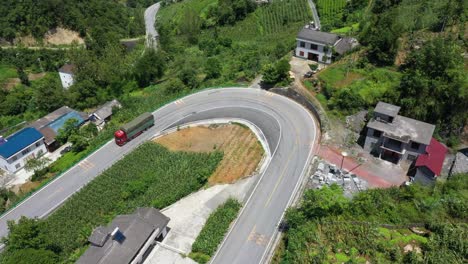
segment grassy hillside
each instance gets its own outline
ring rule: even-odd
[[[289,227],[275,259],[274,263],[436,263],[465,263],[468,257],[468,226],[466,222],[468,215],[468,174],[463,174],[450,179],[445,183],[439,183],[432,189],[414,185],[409,187],[365,191],[356,196],[350,201],[343,197],[342,191],[337,185],[319,190],[308,190],[304,195],[303,200],[298,208],[290,209],[287,214],[287,222]]]
[[[161,33],[161,42],[163,50],[171,54],[171,74],[177,76],[177,72],[185,67],[192,67],[195,71],[197,85],[210,86],[233,81],[248,81],[254,78],[264,64],[275,61],[285,55],[293,48],[298,30],[312,18],[306,0],[296,0],[276,1],[271,4],[261,5],[242,19],[238,19],[233,23],[222,25],[213,22],[212,14],[219,2],[214,0],[205,0],[199,1],[190,0],[163,6],[158,15],[157,24]],[[210,77],[208,64],[214,63],[218,66],[219,72]],[[195,25],[188,30],[186,24]]]

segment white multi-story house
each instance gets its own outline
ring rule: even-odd
[[[319,31],[313,24],[305,26],[298,34],[296,39],[297,41],[297,46],[295,50],[295,56],[314,61],[322,63],[329,64],[332,62],[334,54],[343,54],[358,45],[358,43],[356,39],[349,37],[344,37],[331,33]]]
[[[28,127],[23,129],[12,135],[3,140],[0,146],[0,167],[8,172],[13,173],[24,167],[25,163],[30,159],[39,157],[47,152],[44,142],[44,137],[37,129]]]
[[[61,80],[62,86],[64,89],[68,89],[70,86],[74,84],[74,72],[75,66],[72,64],[65,64],[57,71],[59,71],[59,75]]]

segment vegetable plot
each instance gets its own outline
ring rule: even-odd
[[[162,209],[203,186],[222,158],[222,154],[218,152],[209,154],[203,153],[171,152],[162,146],[152,143],[145,143],[123,159],[119,161],[73,196],[59,209],[48,218],[44,220],[44,234],[62,249],[61,258],[73,260],[79,257],[87,243],[87,239],[95,227],[109,223],[116,215],[132,213],[138,207],[151,206]]]

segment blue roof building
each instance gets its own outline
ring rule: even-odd
[[[43,140],[43,136],[38,130],[34,128],[29,127],[23,129],[8,137],[6,139],[4,143],[0,144],[0,167],[10,172],[14,172],[23,167],[25,162],[24,160],[28,158],[39,156],[46,152]]]

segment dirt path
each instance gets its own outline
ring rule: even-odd
[[[173,151],[209,152],[218,151],[222,151],[224,156],[216,171],[211,176],[208,181],[210,185],[221,183],[231,183],[237,180],[253,174],[262,158],[264,152],[261,145],[253,133],[247,128],[234,124],[230,125],[212,125],[208,127],[203,126],[187,128],[159,138],[154,141]]]

